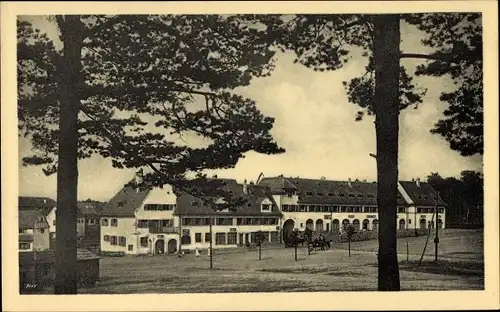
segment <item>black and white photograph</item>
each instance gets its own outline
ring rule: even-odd
[[[448,293],[481,293],[498,306],[498,280],[488,280],[488,275],[498,273],[498,132],[487,134],[485,122],[498,130],[497,79],[486,89],[486,74],[498,76],[497,14],[485,13],[494,1],[452,10],[451,1],[441,9],[421,5],[395,11],[390,4],[373,1],[335,8],[335,2],[278,1],[266,11],[266,2],[218,3],[219,11],[196,9],[197,1],[176,10],[153,2],[141,10],[109,3],[114,9],[74,9],[69,1],[50,13],[18,10],[9,14],[12,29],[9,59],[2,57],[2,76],[9,67],[11,98],[2,101],[2,121],[12,119],[2,129],[2,168],[17,172],[11,179],[2,174],[2,183],[13,184],[7,205],[2,191],[2,246],[8,237],[10,264],[9,289],[24,302],[45,295],[56,305],[60,295],[185,295],[183,301],[199,294],[250,295],[287,294],[291,296],[336,294],[400,292],[405,294]],[[329,299],[317,299],[329,310],[339,308]],[[191,301],[197,311],[208,308]],[[301,4],[304,12],[291,10]],[[151,309],[144,300],[139,307]],[[364,295],[349,300],[364,301]],[[4,143],[8,131],[11,144]],[[13,113],[3,114],[7,105]]]

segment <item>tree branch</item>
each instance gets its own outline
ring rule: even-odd
[[[446,59],[441,56],[437,55],[433,55],[414,53],[401,53],[400,56],[401,60],[403,58],[410,58],[423,59],[439,61],[449,63],[457,63],[451,60],[447,59]]]
[[[94,35],[105,28],[111,26],[114,22],[115,24],[116,20],[120,17],[120,15],[116,15],[110,18],[98,25],[88,29],[84,32],[84,38],[90,37],[90,36]]]

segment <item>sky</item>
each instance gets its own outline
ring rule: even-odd
[[[254,79],[249,86],[234,91],[255,101],[263,114],[275,118],[274,128],[271,132],[280,146],[286,149],[286,153],[278,155],[265,155],[249,152],[238,163],[235,168],[208,172],[226,178],[233,178],[241,182],[245,179],[255,181],[261,172],[267,177],[280,175],[309,178],[324,178],[339,180],[355,179],[376,181],[376,160],[368,155],[376,152],[374,117],[366,117],[361,121],[355,122],[357,106],[349,102],[342,81],[362,75],[367,61],[361,57],[354,59],[341,69],[331,72],[316,72],[302,65],[293,63],[294,53],[277,54],[276,67],[270,77]],[[440,93],[454,88],[453,83],[447,78],[416,77],[415,81],[420,87],[427,88],[427,93],[418,109],[408,108],[400,113],[399,162],[399,180],[423,179],[432,172],[438,172],[442,177],[457,176],[464,170],[482,170],[482,156],[464,157],[449,148],[448,144],[441,136],[430,134],[430,130],[441,117],[446,107],[439,99]],[[79,162],[79,200],[91,199],[107,201],[128,181],[133,177],[134,170],[112,168],[111,160],[96,156]],[[19,196],[46,196],[56,199],[56,175],[45,176],[41,167],[22,167],[21,158],[30,154],[31,143],[20,136],[19,141]],[[407,25],[402,25],[402,52],[429,53],[428,49],[419,44],[422,34],[416,29]],[[38,28],[57,41],[58,31],[56,25],[42,16],[26,18]],[[402,60],[410,73],[421,60]]]

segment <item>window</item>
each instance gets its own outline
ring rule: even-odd
[[[117,227],[118,225],[118,219],[114,218],[112,219],[111,220],[111,226],[113,227]]]
[[[226,233],[216,233],[216,239],[215,244],[218,245],[222,245],[226,244]]]
[[[321,209],[322,212],[328,212],[329,211],[329,207],[327,206],[322,206]]]
[[[328,192],[328,196],[334,196],[334,194],[330,192],[329,194]]]
[[[139,227],[137,228],[148,228],[148,220],[138,220],[137,226]]]
[[[339,212],[339,210],[340,210],[338,206],[334,206],[332,207],[331,208],[331,212]]]
[[[112,236],[111,235],[110,240],[111,245],[117,245],[117,236]]]
[[[119,239],[119,245],[122,246],[126,246],[126,237],[120,236]]]
[[[173,219],[165,219],[161,220],[161,223],[162,227],[173,227]]]
[[[353,212],[361,212],[362,211],[362,207],[353,207]]]
[[[197,243],[201,243],[202,241],[202,234],[200,233],[195,233],[195,242]]]
[[[191,203],[193,207],[197,207],[198,206],[198,202],[196,201],[192,201],[192,203]]]
[[[144,206],[144,210],[147,211],[170,211],[174,210],[175,206],[176,205],[168,204],[147,204],[145,205]]]
[[[398,213],[405,213],[405,209],[406,211],[405,207],[398,207]]]
[[[104,240],[105,242],[109,242],[110,240],[110,236],[108,235],[104,235]]]
[[[30,249],[30,243],[22,242],[20,243],[19,244],[19,249],[21,250],[25,250]]]
[[[148,238],[146,237],[141,237],[140,240],[140,246],[143,247],[148,247]]]
[[[108,219],[107,218],[103,218],[101,221],[102,226],[108,226]]]
[[[340,196],[338,197],[342,197],[346,196],[342,193],[337,194]]]
[[[242,224],[242,220],[244,219],[241,218],[237,218],[237,225],[241,225]]]
[[[233,225],[233,219],[231,218],[217,218],[216,221],[216,225]]]
[[[289,212],[289,205],[282,205],[282,211],[285,212]]]
[[[227,238],[228,240],[227,244],[234,245],[238,244],[237,243],[237,233],[235,232],[231,232],[227,234]]]
[[[128,251],[133,251],[133,245],[128,245]]]
[[[41,232],[43,234],[45,231],[44,227],[43,229],[42,227],[40,230],[40,234]]]
[[[53,226],[57,225],[56,224],[56,220],[53,220]]]
[[[307,206],[305,205],[300,205],[300,212],[305,212],[307,210]]]
[[[358,194],[357,197],[360,198],[364,197],[363,194]]]
[[[314,207],[314,212],[320,212],[321,208],[322,207],[317,205],[315,206]]]
[[[19,234],[23,234],[24,232],[24,230],[23,229],[19,229],[18,233],[19,231]]]
[[[271,209],[271,205],[267,204],[263,204],[265,205],[262,205],[262,211],[270,211]]]
[[[211,238],[210,233],[205,233],[205,242],[210,242],[211,240]]]
[[[306,192],[307,197],[308,196],[312,196],[314,194],[311,192]]]
[[[317,192],[317,196],[323,196],[323,193],[319,192],[318,194]]]

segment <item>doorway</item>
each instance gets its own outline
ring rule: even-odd
[[[164,254],[165,244],[163,239],[158,239],[155,244],[155,254]]]

